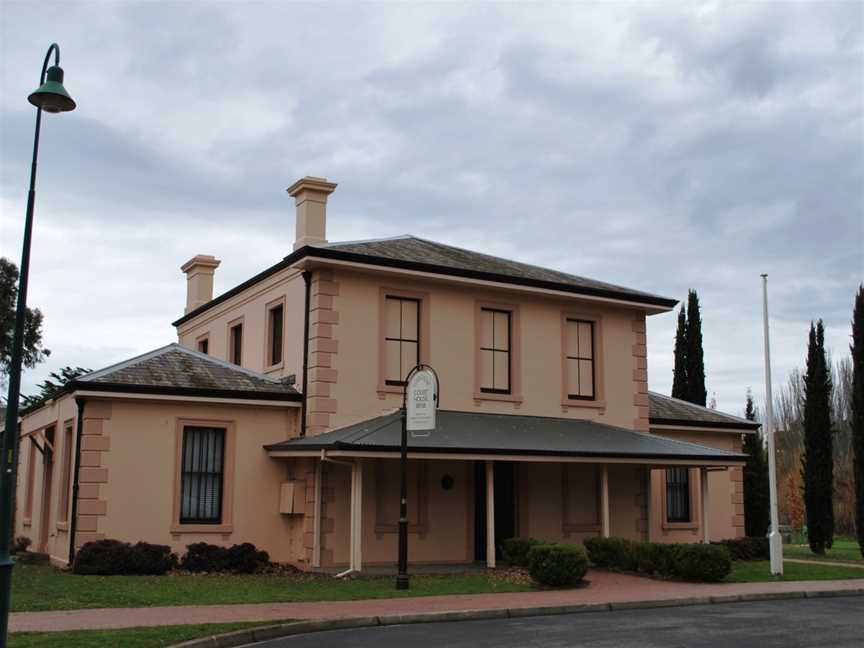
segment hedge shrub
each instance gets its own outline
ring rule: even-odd
[[[730,551],[725,546],[698,544],[668,544],[633,541],[621,538],[605,538],[591,537],[584,541],[590,559],[596,566],[627,571],[636,571],[640,573],[707,582],[715,582],[724,579],[732,570]]]
[[[187,552],[184,556],[180,565],[182,569],[193,572],[218,572],[253,573],[269,562],[269,555],[264,551],[258,551],[254,544],[246,543],[225,547],[200,542],[188,545]]]
[[[504,558],[513,566],[528,567],[528,555],[531,548],[538,545],[542,544],[542,541],[529,537],[522,538],[518,537],[506,539],[501,542],[501,547]]]
[[[689,580],[696,580],[704,582],[720,582],[731,572],[732,565],[729,551],[725,546],[707,544],[688,544],[686,545],[679,545],[676,554],[676,567],[674,575]]]
[[[770,560],[770,549],[768,537],[745,537],[743,538],[731,539],[723,540],[718,543],[713,543],[725,546],[728,550],[732,560],[749,561],[755,561]]]
[[[582,580],[588,568],[588,558],[584,549],[576,545],[552,545],[536,544],[528,551],[528,566],[531,577],[540,584],[552,587],[563,587],[575,585]]]
[[[82,575],[162,575],[177,566],[177,557],[168,546],[139,542],[134,545],[116,540],[106,539],[84,544],[76,554],[73,564],[73,572]]]

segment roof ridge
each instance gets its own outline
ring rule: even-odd
[[[736,420],[736,421],[755,425],[759,425],[760,423],[756,421],[752,421],[748,419],[734,415],[724,411],[715,409],[693,403],[688,401],[650,390],[647,392],[654,396],[671,401],[700,410],[710,412],[714,414]]]
[[[367,239],[361,239],[342,241],[327,241],[320,243],[308,243],[308,247],[318,247],[327,248],[339,245],[357,244],[364,243],[372,243],[396,240],[412,238],[419,238],[409,234],[402,234],[389,237],[379,237]]]

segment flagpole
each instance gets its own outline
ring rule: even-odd
[[[783,575],[783,553],[782,538],[779,531],[775,445],[775,435],[773,417],[773,404],[771,376],[768,306],[767,287],[767,274],[762,274],[763,292],[763,318],[764,340],[766,411],[764,430],[766,434],[769,465],[770,512],[771,526],[769,536],[770,558],[770,570],[772,575]]]

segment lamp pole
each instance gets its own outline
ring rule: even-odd
[[[26,303],[29,273],[30,253],[35,195],[35,183],[42,112],[59,113],[73,110],[76,105],[63,86],[63,70],[59,67],[60,57],[59,46],[55,43],[48,48],[43,64],[40,79],[40,87],[27,98],[37,108],[29,190],[26,211],[13,339],[8,381],[7,407],[0,459],[0,648],[6,648],[11,591],[11,579],[14,562],[10,552],[12,530],[12,512],[15,494],[14,473],[16,455],[21,372],[23,356],[23,342],[27,310]],[[47,67],[53,53],[55,65]]]
[[[769,465],[770,520],[771,524],[769,535],[770,561],[770,570],[772,575],[783,575],[783,555],[782,538],[779,532],[779,523],[776,474],[775,439],[773,417],[773,403],[771,377],[767,287],[767,274],[762,274],[763,292],[763,322],[765,369],[766,410],[765,427]]]

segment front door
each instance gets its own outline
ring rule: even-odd
[[[517,535],[517,517],[516,512],[517,494],[515,474],[515,462],[497,460],[494,464],[494,492],[496,557],[500,557],[500,541]],[[486,562],[487,519],[486,512],[486,482],[484,461],[476,461],[474,473],[475,495],[475,561]]]

